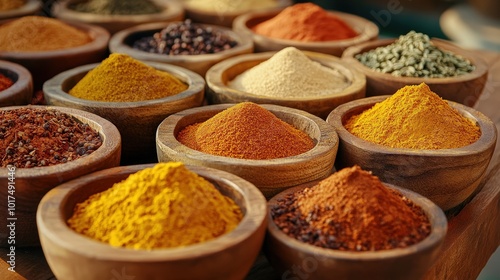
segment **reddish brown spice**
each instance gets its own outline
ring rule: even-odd
[[[9,165],[13,165],[19,168],[25,168],[49,166],[67,162],[90,154],[99,148],[102,144],[102,140],[99,134],[87,124],[82,123],[69,115],[53,109],[48,110],[35,108],[21,108],[12,110],[0,110],[0,167],[6,167]]]
[[[331,41],[351,38],[359,35],[352,27],[336,15],[332,14],[318,6],[311,3],[303,3],[301,4],[296,4],[285,9],[271,19],[255,25],[252,29],[255,33],[272,38],[310,42],[319,41]]]
[[[213,117],[202,123],[198,123],[188,126],[179,132],[177,136],[177,140],[188,147],[213,155],[244,159],[270,159],[287,157],[297,155],[305,152],[313,148],[314,144],[312,140],[306,133],[295,128],[291,125],[281,120],[272,113],[264,108],[251,102],[244,102],[233,106],[219,113]]]
[[[419,242],[430,234],[430,223],[423,210],[401,194],[384,186],[377,177],[357,166],[338,171],[314,186],[289,195],[271,210],[273,219],[277,226],[285,233],[301,241],[326,248],[350,251],[371,251],[403,248]]]
[[[0,92],[5,90],[11,86],[13,85],[13,81],[4,75],[0,73]]]

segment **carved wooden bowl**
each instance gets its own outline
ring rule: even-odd
[[[76,204],[85,200],[91,195],[108,189],[115,183],[124,179],[131,174],[154,165],[148,164],[117,167],[89,174],[59,186],[43,198],[38,208],[37,219],[42,247],[49,266],[57,279],[113,279],[117,274],[138,280],[165,279],[168,275],[168,279],[243,279],[253,264],[261,248],[266,230],[266,201],[257,188],[249,182],[229,173],[200,166],[187,166],[190,170],[211,181],[222,193],[235,201],[244,214],[242,221],[234,230],[213,240],[180,248],[141,250],[115,247],[92,239],[78,233],[69,228],[66,222],[71,215]]]
[[[0,92],[0,107],[12,106],[19,105],[26,105],[31,103],[33,92],[33,83],[31,73],[24,67],[18,64],[0,60],[0,73],[8,78],[14,82],[10,87]]]
[[[355,136],[345,129],[344,124],[352,115],[356,115],[371,107],[376,103],[385,100],[389,96],[377,96],[356,100],[342,105],[333,110],[326,121],[334,126],[340,138],[339,155],[335,164],[338,169],[356,164],[367,170],[371,171],[383,181],[414,191],[430,199],[444,210],[448,210],[459,205],[475,192],[484,175],[494,151],[497,138],[496,127],[490,119],[478,111],[457,103],[448,101],[451,106],[456,109],[464,116],[472,120],[480,127],[481,135],[477,141],[467,146],[451,149],[423,150],[413,149],[393,148],[369,142]]]

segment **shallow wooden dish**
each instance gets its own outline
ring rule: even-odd
[[[164,23],[154,23],[150,24],[144,24],[123,30],[113,35],[109,43],[109,48],[112,53],[123,53],[142,61],[149,61],[158,62],[180,66],[195,72],[205,77],[206,72],[210,67],[219,62],[230,57],[253,52],[253,45],[252,41],[249,37],[241,35],[227,28],[213,25],[203,25],[210,26],[215,30],[220,30],[238,42],[239,44],[233,48],[213,54],[191,55],[169,55],[150,53],[138,50],[132,47],[133,43],[137,40],[144,37],[151,36],[155,33],[160,31],[168,25]]]
[[[289,0],[275,0],[276,4],[274,7],[266,8],[259,8],[257,7],[253,9],[244,11],[225,11],[221,9],[217,11],[209,11],[201,9],[193,5],[186,1],[184,1],[184,7],[187,17],[192,19],[193,21],[202,23],[218,25],[228,27],[232,27],[233,22],[235,18],[247,12],[260,11],[272,10],[277,9],[282,9],[293,4],[293,1]],[[239,5],[236,2],[235,5]]]
[[[41,7],[42,7],[41,2],[42,1],[36,0],[27,0],[25,4],[19,8],[5,11],[0,11],[0,20],[10,19],[15,18],[21,17],[29,15],[33,15],[40,11]]]
[[[250,269],[261,248],[267,224],[266,217],[266,201],[257,188],[247,181],[226,172],[198,166],[187,166],[190,170],[211,181],[222,193],[235,201],[245,215],[236,229],[213,240],[181,248],[141,250],[113,247],[108,244],[97,241],[75,232],[67,226],[66,221],[72,214],[76,203],[82,202],[91,195],[108,189],[111,185],[124,179],[128,176],[153,164],[118,167],[96,172],[61,185],[46,195],[38,207],[37,220],[43,251],[54,274],[59,279],[112,279],[116,274],[132,276],[136,279],[165,279],[167,274],[169,279],[243,279]]]
[[[431,234],[420,242],[406,248],[368,252],[357,252],[341,251],[323,248],[307,244],[288,236],[279,229],[273,221],[269,210],[268,217],[268,228],[264,247],[264,251],[271,264],[284,276],[290,277],[298,275],[307,275],[309,279],[321,280],[332,279],[333,275],[338,279],[421,279],[439,256],[439,250],[447,231],[447,220],[442,210],[429,200],[413,192],[388,184],[384,184],[388,187],[397,190],[423,209],[429,218],[431,225]],[[268,204],[269,209],[278,204],[277,200],[283,198],[286,194],[295,192],[307,186],[299,186],[280,193],[271,199]]]
[[[269,198],[286,188],[326,177],[331,173],[337,152],[338,146],[338,137],[333,128],[320,118],[300,110],[274,105],[267,104],[261,105],[282,120],[307,133],[316,143],[312,149],[299,155],[290,157],[266,160],[250,160],[210,155],[190,148],[177,141],[176,137],[180,130],[191,124],[205,121],[220,112],[235,104],[219,104],[190,109],[168,116],[158,127],[156,137],[157,154],[159,162],[174,161],[180,161],[193,165],[204,166],[227,171],[249,181],[255,185]]]
[[[33,92],[33,83],[31,73],[27,69],[22,66],[18,64],[0,60],[0,73],[7,77],[14,82],[12,86],[0,92],[0,107],[12,106],[19,105],[26,105],[31,103]]]
[[[113,124],[106,120],[96,115],[84,111],[68,108],[53,106],[37,106],[36,108],[44,108],[47,110],[57,110],[70,115],[98,131],[103,140],[102,146],[88,156],[65,163],[46,167],[24,168],[16,168],[14,172],[15,174],[15,219],[15,247],[39,246],[39,241],[38,232],[36,226],[36,213],[38,204],[44,195],[50,190],[60,184],[91,172],[112,167],[118,166],[120,161],[121,138],[119,132]],[[8,168],[0,168],[0,183],[3,187],[8,185],[9,172]],[[0,199],[6,204],[9,195],[7,187],[0,189]],[[8,244],[7,231],[6,234],[0,236],[0,246],[7,247],[14,244]],[[7,221],[7,211],[0,211],[0,219]],[[10,110],[21,107],[18,106],[0,108],[0,110]]]
[[[486,83],[488,72],[488,67],[485,61],[478,55],[473,52],[461,48],[447,41],[436,39],[431,40],[435,45],[441,49],[446,50],[470,60],[476,67],[474,71],[470,73],[455,77],[444,78],[397,77],[390,74],[377,72],[359,62],[355,57],[355,55],[380,47],[386,46],[393,43],[397,39],[382,39],[373,42],[369,42],[348,48],[342,56],[342,59],[359,71],[365,74],[367,81],[366,96],[372,96],[393,94],[399,89],[407,85],[417,85],[424,82],[436,93],[444,99],[457,102],[472,107],[479,98]]]
[[[378,38],[379,30],[376,24],[364,18],[351,14],[334,11],[329,12],[339,17],[349,24],[359,35],[352,38],[341,40],[318,42],[308,42],[271,38],[254,33],[252,29],[255,25],[268,20],[276,16],[280,11],[255,12],[250,12],[237,17],[234,21],[233,26],[233,30],[237,33],[252,37],[256,52],[275,51],[280,50],[286,47],[291,46],[304,50],[329,54],[340,57],[345,49],[351,46],[377,39]]]
[[[82,66],[63,72],[46,82],[43,88],[45,100],[48,104],[53,105],[76,108],[91,112],[109,120],[116,125],[122,137],[122,160],[127,164],[156,162],[155,133],[158,126],[167,116],[186,109],[203,105],[205,82],[198,74],[183,68],[165,64],[150,62],[145,63],[159,70],[170,73],[188,85],[188,89],[176,95],[158,99],[134,102],[106,102],[81,99],[68,94],[69,90],[75,86],[88,72],[100,64],[91,64]]]
[[[339,105],[353,100],[365,97],[365,93],[366,81],[364,75],[358,71],[353,69],[338,58],[333,56],[319,53],[303,51],[309,58],[327,67],[339,70],[352,83],[346,88],[340,92],[322,96],[316,96],[296,98],[284,98],[263,96],[241,91],[230,87],[229,82],[247,70],[272,57],[277,52],[272,52],[249,54],[242,55],[230,58],[218,63],[209,69],[206,75],[206,80],[208,88],[207,97],[209,103],[237,103],[245,101],[249,101],[260,104],[274,104],[303,110],[325,119],[332,110]]]
[[[177,1],[161,0],[152,1],[160,7],[162,7],[162,11],[154,14],[132,15],[103,15],[79,12],[70,7],[73,5],[87,0],[66,0],[56,2],[52,9],[52,14],[57,18],[73,22],[79,22],[101,26],[113,34],[121,30],[141,24],[156,22],[161,22],[178,21],[184,19],[184,10],[181,4]]]
[[[41,90],[43,83],[57,74],[69,69],[82,65],[98,62],[104,59],[107,53],[107,46],[109,41],[110,35],[106,30],[98,26],[91,25],[80,23],[66,23],[88,33],[93,40],[89,43],[84,45],[72,48],[51,51],[29,52],[0,52],[0,59],[7,60],[24,66],[31,72],[34,84],[34,91]],[[2,22],[2,24],[7,22]]]
[[[478,111],[460,104],[449,101],[449,104],[464,116],[474,121],[481,128],[482,136],[474,143],[464,147],[452,149],[424,150],[393,148],[372,143],[355,136],[346,130],[343,124],[353,115],[359,114],[363,111],[371,107],[376,103],[385,100],[389,96],[377,96],[356,100],[342,105],[333,110],[326,121],[334,126],[340,138],[339,155],[335,165],[338,169],[356,164],[367,170],[371,171],[383,181],[414,191],[430,199],[444,210],[449,210],[463,202],[475,192],[484,175],[494,151],[497,138],[497,129],[490,119]]]

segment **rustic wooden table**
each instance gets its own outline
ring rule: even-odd
[[[476,279],[490,257],[500,244],[500,141],[497,141],[496,149],[488,170],[477,194],[458,212],[449,214],[449,230],[441,250],[440,258],[427,273],[426,279]],[[0,248],[0,279],[29,279],[42,280],[55,279],[45,259],[41,248],[16,248],[16,273],[8,270],[10,265],[6,262],[9,251],[5,248]],[[474,107],[481,111],[494,121],[500,133],[500,53],[480,51],[490,66],[488,81],[482,95]],[[246,279],[251,280],[272,280],[281,278],[268,263],[266,259],[261,254]]]

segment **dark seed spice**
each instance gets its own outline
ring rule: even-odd
[[[419,242],[429,235],[431,227],[428,219],[423,210],[401,194],[384,186],[377,177],[355,165],[355,167],[341,170],[322,181],[315,186],[289,195],[279,201],[271,210],[272,217],[276,225],[286,234],[300,241],[325,248],[347,251],[373,251],[407,247]]]
[[[142,38],[133,43],[133,48],[146,52],[153,53],[171,55],[194,55],[215,53],[235,47],[239,43],[222,32],[197,24],[192,23],[189,19],[183,22],[170,24],[165,28],[151,36]]]
[[[50,110],[31,108],[22,108],[11,110],[4,110],[0,111],[0,151],[1,167],[5,167],[9,165],[13,165],[19,168],[25,168],[49,166],[67,162],[90,154],[99,148],[102,144],[102,140],[98,133],[87,124],[82,123],[78,120],[66,114],[56,110]]]

